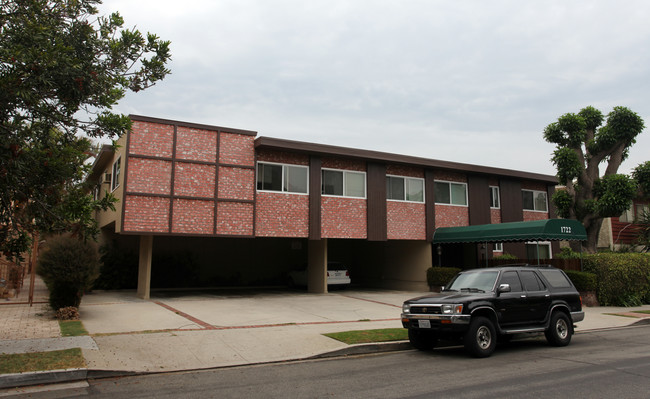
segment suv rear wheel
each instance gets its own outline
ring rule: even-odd
[[[488,318],[482,317],[477,317],[472,319],[468,331],[465,333],[464,342],[465,349],[471,354],[476,357],[488,357],[493,353],[496,347],[497,339],[496,331],[494,325]]]
[[[428,331],[418,330],[412,329],[408,329],[408,335],[411,345],[415,348],[419,350],[430,350],[434,347],[437,342],[437,338],[432,332]]]
[[[565,346],[570,343],[572,335],[572,327],[569,318],[564,312],[557,311],[552,314],[549,329],[545,331],[546,340],[553,346]]]

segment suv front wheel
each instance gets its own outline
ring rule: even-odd
[[[557,311],[552,314],[549,329],[545,331],[546,340],[553,346],[565,346],[570,343],[572,335],[572,327],[568,316],[563,312]]]
[[[465,334],[464,341],[464,346],[467,351],[474,356],[480,358],[490,356],[496,348],[497,338],[495,327],[490,319],[483,317],[477,317],[472,319],[468,330]]]

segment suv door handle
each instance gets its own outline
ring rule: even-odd
[[[520,298],[526,298],[526,295],[521,295]]]

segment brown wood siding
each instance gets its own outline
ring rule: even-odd
[[[523,208],[522,195],[521,182],[516,180],[502,179],[500,182],[501,206],[501,218],[503,223],[523,221]]]
[[[502,223],[523,221],[523,206],[521,190],[521,182],[517,180],[501,179],[499,184],[501,197],[501,207]],[[504,245],[504,252],[514,255],[521,259],[526,257],[525,245],[522,243],[512,243],[506,242]]]
[[[321,170],[322,162],[320,157],[315,156],[311,156],[309,163],[309,240],[321,240]]]
[[[434,185],[435,175],[432,170],[425,170],[425,181],[426,221],[426,240],[432,240],[435,229],[435,192]]]
[[[469,215],[469,219],[470,225],[475,225],[488,224],[491,222],[490,201],[490,192],[487,176],[469,175],[468,178]]]
[[[368,241],[387,241],[387,215],[386,192],[386,165],[382,164],[369,162],[367,165],[367,185],[368,189],[367,206],[367,237]]]

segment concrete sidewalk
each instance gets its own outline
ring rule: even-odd
[[[404,344],[390,345],[350,346],[322,335],[330,332],[386,328],[401,328],[400,315],[402,301],[425,293],[381,290],[357,290],[337,291],[327,294],[310,294],[298,291],[233,291],[222,291],[167,292],[153,293],[151,300],[137,299],[134,292],[94,292],[85,296],[80,309],[81,319],[90,336],[67,338],[52,335],[52,323],[58,327],[44,308],[35,309],[25,305],[0,306],[0,319],[20,313],[31,327],[3,332],[0,341],[0,353],[26,353],[80,347],[91,375],[170,371],[221,367],[301,359],[333,353],[344,353],[357,350],[382,350],[408,347]],[[644,318],[650,318],[650,314],[634,313],[635,310],[650,310],[650,305],[637,308],[585,308],[586,319],[578,325],[577,332],[630,325]],[[0,386],[17,385],[15,376],[0,376]],[[74,378],[86,378],[75,370],[70,373]],[[30,383],[27,374],[22,378]],[[29,330],[39,330],[38,335]]]

